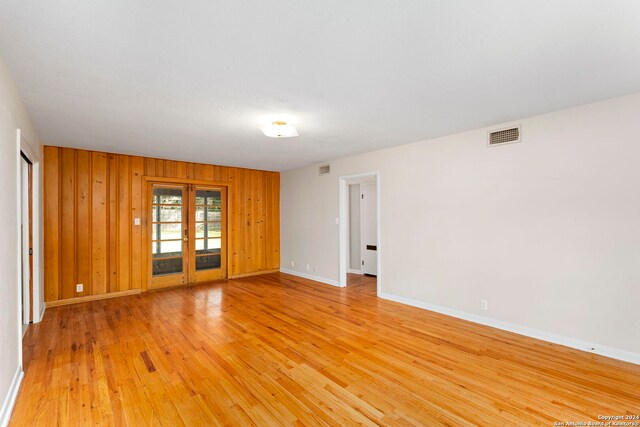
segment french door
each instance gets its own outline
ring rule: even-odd
[[[150,187],[150,219],[149,223],[150,247],[150,269],[151,279],[148,286],[152,289],[221,279],[226,277],[226,188],[184,184],[166,184],[152,183]]]

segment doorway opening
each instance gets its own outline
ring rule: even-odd
[[[340,249],[340,286],[370,284],[375,281],[376,293],[380,293],[382,279],[380,261],[381,257],[380,242],[380,206],[379,173],[375,172],[340,177],[340,229],[339,233]]]
[[[24,336],[30,323],[32,323],[34,318],[33,313],[33,206],[33,165],[27,156],[21,150],[20,155],[20,244],[21,254],[20,258],[21,262],[21,305],[22,335]]]
[[[226,216],[226,187],[180,183],[150,183],[149,188],[149,233],[150,237],[149,270],[150,274],[149,289],[156,289],[217,280],[226,278]]]

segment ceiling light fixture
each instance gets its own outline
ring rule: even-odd
[[[263,126],[261,128],[262,131],[266,136],[275,138],[279,138],[298,137],[298,132],[294,126],[290,125],[283,121],[275,121],[269,125]]]

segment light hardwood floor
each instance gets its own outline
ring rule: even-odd
[[[629,364],[528,338],[377,298],[374,279],[340,289],[284,274],[275,274],[47,309],[43,322],[30,328],[25,339],[26,374],[11,421],[11,426],[58,425],[169,425],[348,425],[360,423],[367,425],[552,425],[556,421],[594,421],[598,415],[640,414],[640,366]]]

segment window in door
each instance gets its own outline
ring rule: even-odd
[[[151,237],[152,273],[154,285],[164,286],[175,285],[185,283],[184,267],[186,263],[185,257],[184,244],[187,237],[187,230],[184,213],[185,209],[185,186],[173,186],[153,185],[151,211]]]

